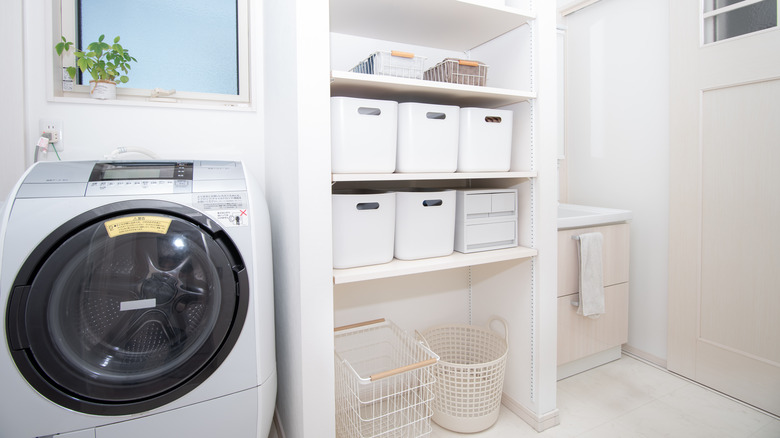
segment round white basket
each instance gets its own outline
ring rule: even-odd
[[[498,317],[492,317],[486,327],[467,325],[447,325],[430,328],[422,333],[423,339],[440,359],[433,369],[436,380],[434,384],[433,421],[444,428],[461,433],[469,433],[481,431],[490,427],[495,423],[499,415],[508,346],[508,328],[505,320]],[[496,321],[503,323],[504,335],[502,336],[489,327]]]

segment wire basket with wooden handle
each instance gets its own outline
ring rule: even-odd
[[[416,339],[404,332],[390,321],[380,319],[335,329],[336,416],[337,436],[362,438],[375,437],[421,437],[431,434],[430,418],[433,414],[430,404],[433,397],[432,386],[434,379],[431,367],[438,361],[438,356]]]
[[[391,76],[413,79],[422,79],[424,62],[426,58],[407,52],[392,50],[394,51],[378,51],[372,54],[351,69],[350,71],[357,73]]]
[[[452,58],[447,58],[424,72],[423,79],[434,81],[477,86],[485,86],[488,66],[482,62]]]

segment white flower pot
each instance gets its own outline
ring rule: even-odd
[[[96,81],[90,81],[90,96],[95,99],[104,99],[102,100],[116,99],[116,82],[107,80],[98,80]]]

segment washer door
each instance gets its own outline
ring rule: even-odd
[[[43,395],[58,404],[77,411],[102,415],[119,415],[149,410],[181,397],[207,378],[221,363],[234,345],[246,317],[249,296],[247,275],[239,253],[220,227],[195,210],[173,203],[136,201],[114,204],[82,215],[59,228],[35,250],[18,275],[10,298],[8,333],[13,358],[25,378]]]

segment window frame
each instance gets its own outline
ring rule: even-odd
[[[252,85],[250,78],[251,60],[250,53],[249,0],[237,0],[238,76],[238,95],[199,92],[177,91],[170,95],[154,96],[154,89],[133,88],[123,85],[117,87],[116,102],[134,104],[132,103],[153,102],[173,106],[195,106],[246,108],[253,108]],[[80,85],[73,81],[72,91],[63,90],[63,80],[71,80],[64,69],[70,66],[75,66],[75,57],[72,50],[59,57],[54,50],[54,45],[60,41],[60,36],[64,36],[69,41],[78,42],[77,0],[52,0],[51,50],[54,58],[52,73],[53,93],[54,100],[61,99],[92,102],[98,101],[89,97],[89,85]]]
[[[715,7],[715,0],[699,0],[700,47],[705,47],[755,35],[767,32],[777,31],[780,27],[780,1],[776,2],[778,11],[777,16],[778,20],[774,26],[722,39],[718,39],[711,35],[713,32],[713,23],[710,19],[714,20],[718,16],[762,2],[764,0],[739,0],[735,3],[727,6],[723,6],[719,8]]]

